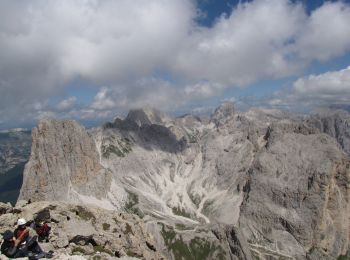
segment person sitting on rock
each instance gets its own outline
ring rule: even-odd
[[[19,240],[21,243],[21,244],[26,242],[26,241],[29,237],[30,230],[29,227],[26,226],[27,222],[24,218],[19,218],[17,222],[17,227],[14,232],[15,238]]]
[[[19,239],[15,239],[14,234],[11,230],[6,230],[3,235],[3,238],[4,240],[1,246],[1,253],[5,255],[10,258],[26,257],[28,252],[24,250],[26,249],[24,248],[19,248],[20,241]]]
[[[51,228],[47,222],[43,221],[39,218],[31,221],[27,222],[27,226],[36,231],[36,233],[38,236],[38,241],[40,242],[44,242],[42,241],[48,242],[51,229]]]
[[[17,227],[15,230],[14,234],[15,238],[19,241],[20,248],[22,247],[26,248],[26,251],[29,251],[28,255],[33,255],[32,259],[37,259],[47,257],[45,258],[49,258],[53,257],[51,252],[47,253],[43,252],[37,241],[38,236],[30,236],[30,234],[31,228],[27,226],[27,222],[25,219],[21,218],[17,220]]]

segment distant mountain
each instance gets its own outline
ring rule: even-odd
[[[4,130],[0,131],[0,201],[4,202],[8,202],[15,203],[19,194],[19,191],[22,184],[24,165],[29,159],[31,147],[31,133],[28,129],[15,128],[17,129]]]
[[[25,168],[23,184],[19,198],[34,201],[61,201],[83,205],[90,205],[137,214],[145,221],[148,230],[155,237],[157,245],[169,259],[268,259],[333,259],[346,254],[349,249],[350,179],[350,163],[348,141],[349,126],[346,115],[319,114],[305,117],[275,110],[253,109],[245,113],[236,112],[232,103],[225,103],[217,109],[208,121],[188,114],[180,118],[171,118],[156,110],[148,109],[132,110],[124,120],[119,118],[100,127],[87,130],[74,121],[42,120],[33,132],[31,157]]]

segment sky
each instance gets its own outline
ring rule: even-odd
[[[1,0],[0,5],[0,129],[34,126],[41,118],[74,119],[86,125],[112,120],[116,116],[125,115],[129,109],[151,106],[173,115],[188,113],[206,113],[225,101],[233,101],[239,110],[254,107],[274,108],[302,112],[307,112],[326,107],[349,108],[350,100],[350,1],[290,0],[138,0],[134,1],[124,0]]]

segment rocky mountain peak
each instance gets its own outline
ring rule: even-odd
[[[223,125],[229,121],[233,119],[235,110],[234,109],[234,103],[232,102],[226,102],[222,104],[216,109],[211,117],[211,121],[215,123],[215,125],[220,126],[218,125]]]
[[[19,198],[30,199],[33,201],[42,200],[74,200],[79,201],[79,195],[92,196],[98,198],[102,198],[106,196],[106,190],[110,185],[110,177],[108,173],[99,162],[99,155],[93,138],[88,134],[86,130],[75,121],[69,120],[60,121],[56,120],[44,119],[39,122],[38,127],[33,129],[32,134],[32,147],[30,160],[25,167],[23,184]]]
[[[150,107],[144,107],[146,108],[142,108],[130,110],[125,120],[135,122],[139,127],[143,125],[159,124],[160,125],[165,123],[166,122],[166,118],[165,114],[164,114],[158,110]]]

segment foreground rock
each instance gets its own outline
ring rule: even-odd
[[[0,205],[1,212],[0,219],[0,231],[1,235],[6,229],[14,230],[16,221],[19,217],[23,217],[28,220],[35,219],[39,219],[43,221],[47,221],[52,228],[48,243],[40,243],[43,249],[55,251],[55,259],[81,259],[75,256],[82,256],[82,259],[130,259],[135,257],[145,259],[164,259],[158,248],[152,236],[147,233],[143,222],[138,216],[130,214],[105,210],[98,208],[54,202],[36,202],[20,207],[13,208],[3,204]]]

